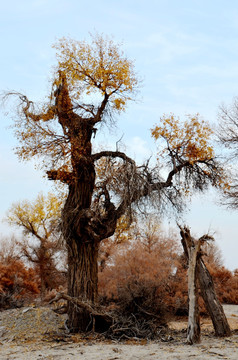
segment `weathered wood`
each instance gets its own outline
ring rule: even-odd
[[[224,312],[223,308],[218,299],[216,293],[213,281],[211,276],[205,264],[202,259],[201,254],[197,258],[197,277],[199,282],[201,294],[203,298],[205,305],[210,317],[211,317],[216,336],[222,337],[231,336],[231,330]],[[194,245],[194,240],[191,235],[189,229],[185,227],[184,228],[180,227],[181,241],[187,260],[189,257],[188,246]],[[207,240],[212,238],[207,235],[205,235],[199,239],[201,243]]]
[[[200,286],[201,294],[203,298],[206,308],[211,318],[215,332],[216,336],[222,337],[231,336],[231,330],[225,314],[222,306],[218,299],[216,294],[213,280],[206,266],[201,258],[198,261],[198,277]]]
[[[199,293],[198,295],[197,276],[197,259],[198,253],[200,249],[200,242],[198,241],[195,245],[188,248],[189,257],[188,280],[188,285],[189,307],[188,325],[187,336],[187,343],[189,344],[200,343],[200,318],[198,302]]]
[[[182,235],[183,244],[188,261],[188,286],[189,308],[188,322],[187,337],[186,342],[189,344],[199,343],[200,341],[201,328],[200,327],[200,318],[198,300],[199,296],[198,292],[197,277],[197,260],[200,249],[200,241],[194,242],[188,234],[184,233],[181,228],[181,232],[183,232],[183,236]]]

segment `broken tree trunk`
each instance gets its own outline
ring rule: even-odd
[[[197,260],[198,254],[200,250],[200,240],[195,243],[188,240],[191,240],[187,238],[186,240],[186,244],[188,255],[188,286],[189,308],[188,322],[187,337],[187,343],[192,345],[192,344],[200,342],[200,318],[198,301],[199,293],[198,295],[197,276]]]
[[[222,337],[231,336],[231,330],[226,317],[222,306],[220,302],[217,297],[213,281],[211,276],[208,270],[201,257],[201,253],[197,258],[197,275],[200,287],[201,294],[203,298],[206,308],[212,320],[216,336]],[[180,227],[181,240],[184,250],[184,252],[188,260],[189,256],[187,246],[187,241],[194,244],[194,240],[191,235],[189,229],[185,227],[184,228]],[[202,242],[212,238],[207,235],[205,235],[199,239]]]
[[[212,321],[216,336],[222,337],[231,336],[231,330],[226,317],[222,306],[218,299],[215,291],[214,284],[213,280],[206,266],[201,258],[198,261],[198,277],[200,286],[201,294],[203,298],[206,308],[212,320]]]

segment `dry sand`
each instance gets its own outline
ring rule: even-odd
[[[157,342],[130,343],[103,342],[80,338],[76,336],[68,338],[61,337],[53,334],[53,327],[61,327],[65,318],[56,315],[51,311],[44,308],[35,308],[5,311],[0,314],[0,360],[8,360],[12,359],[21,360],[68,360],[114,360],[118,359],[133,360],[139,359],[148,360],[195,359],[210,360],[225,359],[238,360],[238,306],[234,305],[225,305],[224,308],[233,331],[233,335],[229,338],[221,339],[213,337],[211,323],[206,319],[202,321],[202,340],[201,344],[190,346],[185,344],[186,332],[186,323],[183,321],[170,323],[171,329],[180,331],[175,335],[168,336]]]

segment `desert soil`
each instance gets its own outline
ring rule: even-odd
[[[8,360],[12,359],[21,360],[93,360],[128,360],[170,360],[175,359],[188,360],[186,359],[206,360],[229,359],[234,360],[238,360],[238,305],[224,305],[224,309],[231,327],[233,331],[232,336],[224,339],[214,337],[211,322],[207,319],[202,319],[202,340],[200,344],[191,346],[185,344],[186,334],[186,323],[184,320],[178,321],[174,321],[169,324],[171,330],[170,334],[161,337],[160,340],[152,342],[142,341],[141,342],[131,341],[121,343],[110,341],[103,341],[93,338],[85,338],[76,335],[72,336],[65,334],[64,327],[65,317],[54,313],[50,308],[44,307],[37,308],[33,307],[10,310],[0,312],[0,360]]]

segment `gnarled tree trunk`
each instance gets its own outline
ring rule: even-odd
[[[97,300],[98,270],[97,262],[98,256],[98,241],[88,230],[88,223],[90,220],[85,213],[90,210],[95,175],[93,166],[89,164],[84,164],[82,161],[79,167],[79,172],[72,181],[74,183],[69,186],[69,193],[62,213],[63,233],[67,244],[68,256],[68,294],[70,297],[94,304]],[[67,325],[71,332],[86,331],[92,329],[92,318],[89,312],[84,309],[80,309],[75,303],[68,301],[68,323]]]
[[[105,200],[106,205],[105,211],[106,215],[102,218],[93,205],[92,200],[95,187],[95,168],[94,159],[92,153],[92,134],[97,130],[93,127],[100,121],[109,97],[107,93],[104,94],[104,99],[96,112],[90,111],[91,117],[82,117],[73,111],[74,107],[69,95],[68,85],[64,74],[60,72],[59,77],[60,83],[55,94],[56,99],[55,106],[55,111],[64,133],[70,144],[70,163],[68,167],[53,171],[48,171],[48,178],[55,180],[60,180],[67,183],[69,190],[67,199],[62,212],[62,232],[67,245],[68,255],[68,326],[71,332],[86,331],[95,326],[90,310],[97,300],[98,270],[97,259],[98,261],[98,247],[101,240],[113,234],[115,230],[117,217],[109,214],[111,208],[114,212],[113,206],[109,199]],[[80,307],[80,303],[89,304],[89,306]],[[111,228],[109,232],[106,229]],[[108,197],[103,193],[104,197]]]

